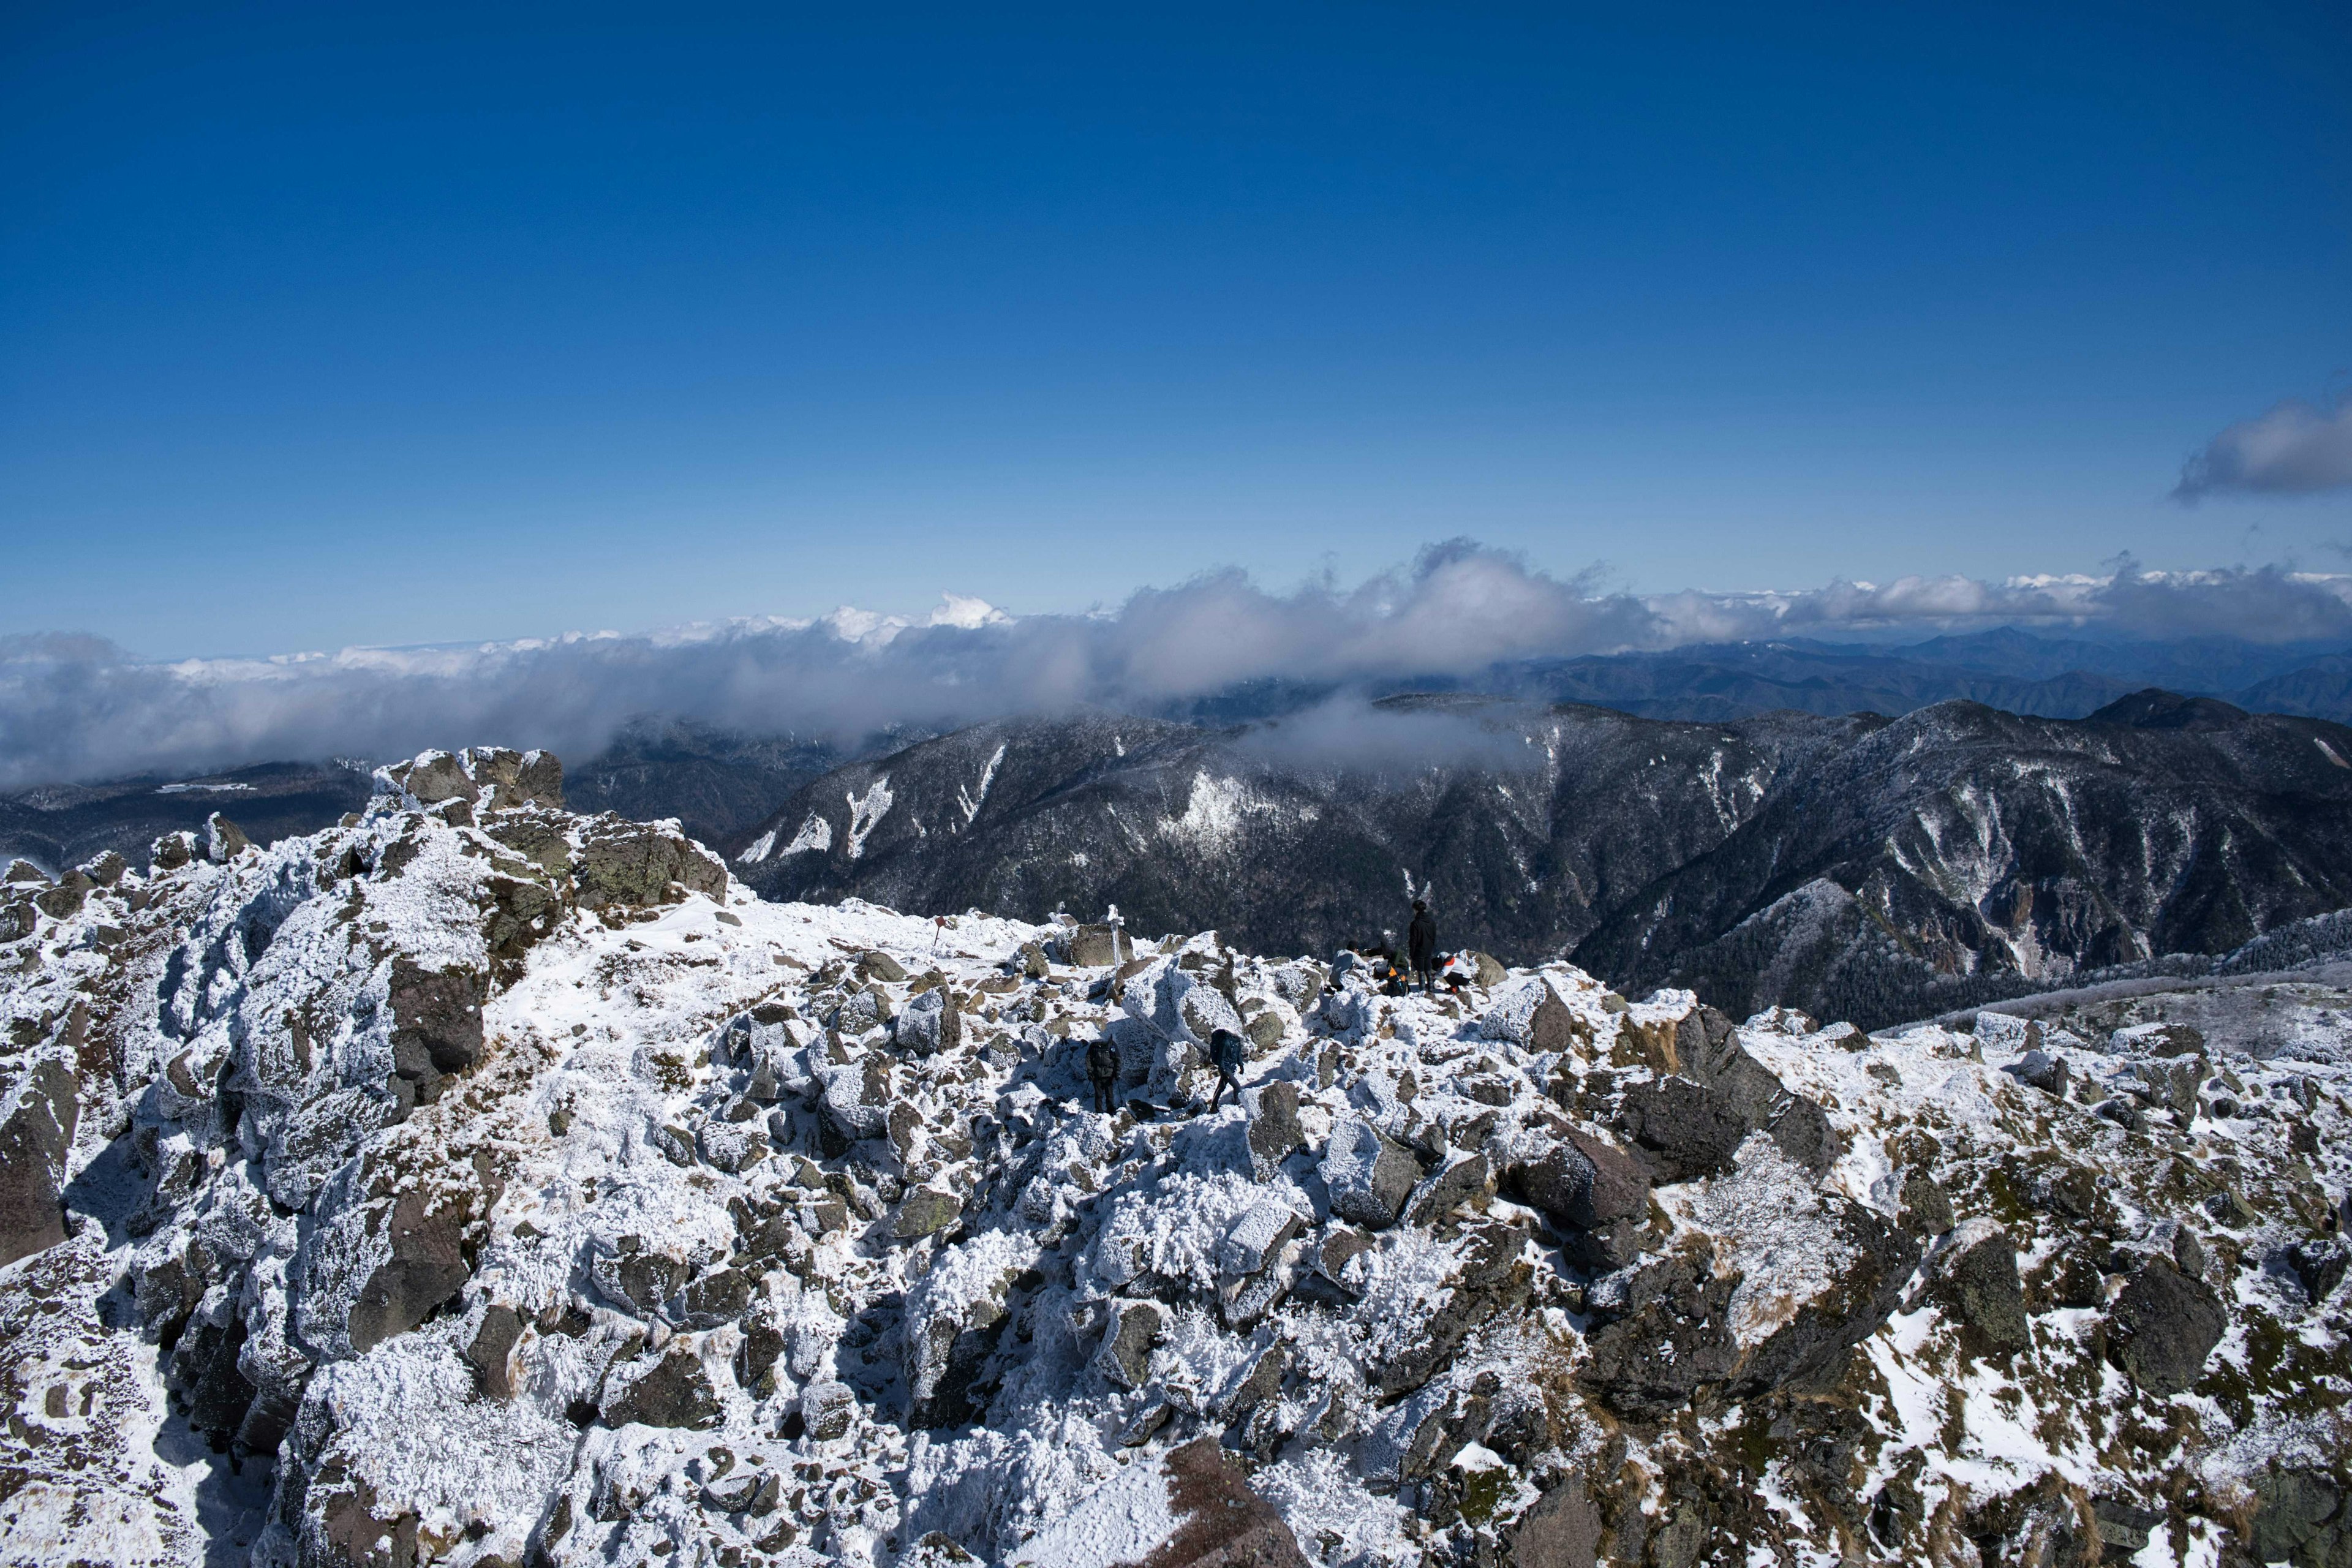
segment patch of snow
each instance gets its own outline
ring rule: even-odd
[[[887,775],[877,775],[862,798],[854,793],[845,795],[851,812],[845,853],[853,861],[860,858],[868,837],[887,813],[895,800]]]

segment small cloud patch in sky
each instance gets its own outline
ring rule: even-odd
[[[2187,461],[2173,496],[2187,504],[2221,494],[2302,496],[2352,487],[2352,399],[2328,408],[2293,399],[2282,402],[2262,416],[2230,426]]]

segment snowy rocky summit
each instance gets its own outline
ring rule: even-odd
[[[257,849],[226,820],[163,841],[144,874],[109,856],[54,881],[21,866],[0,889],[1,1561],[11,1563],[896,1564],[1657,1563],[2352,1564],[2352,1340],[2343,1232],[2352,1075],[2336,1046],[2255,1060],[2161,1024],[2092,1039],[2011,1016],[1872,1034],[1780,1010],[1736,1024],[1680,991],[1631,1002],[1567,964],[1480,973],[1459,995],[1389,995],[1362,959],[1264,959],[1201,935],[759,900],[674,825],[567,813],[553,757],[481,750],[383,769],[371,804],[331,829]],[[1203,1041],[1220,1026],[1250,1041],[1242,1100],[1212,1111]],[[1085,1047],[1107,1036],[1121,1065],[1116,1114],[1092,1110]]]

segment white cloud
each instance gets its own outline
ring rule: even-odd
[[[2190,503],[2215,494],[2308,495],[2352,486],[2352,400],[2328,410],[2299,400],[2287,400],[2260,416],[2228,426],[2186,462],[2174,498]]]
[[[1802,592],[1624,594],[1546,574],[1507,554],[1457,540],[1351,588],[1326,581],[1276,594],[1234,570],[1137,593],[1117,609],[1086,616],[1013,616],[961,597],[919,619],[845,610],[812,622],[762,618],[623,636],[609,632],[442,648],[357,648],[276,658],[140,663],[100,639],[62,633],[0,640],[0,788],[142,773],[182,773],[270,759],[404,755],[426,746],[499,743],[591,755],[632,717],[674,715],[741,731],[862,740],[891,726],[945,728],[997,716],[1092,706],[1152,711],[1260,680],[1335,691],[1433,677],[1471,686],[1496,664],[1788,636],[1913,635],[2008,624],[2100,628],[2139,638],[2221,635],[2273,643],[2352,637],[2352,580],[2263,570],[2147,574],[2128,562],[2108,577],[1906,578],[1884,584],[1845,581]],[[1448,752],[1491,743],[1476,725],[1429,714],[1384,723],[1390,743]],[[1283,741],[1333,751],[1360,714],[1301,715]]]

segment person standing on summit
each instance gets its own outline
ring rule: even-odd
[[[1408,957],[1413,974],[1426,991],[1433,991],[1437,965],[1437,935],[1434,922],[1424,900],[1415,899],[1412,903],[1413,914],[1408,931]]]

